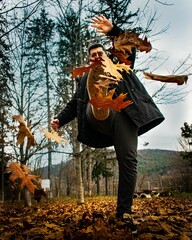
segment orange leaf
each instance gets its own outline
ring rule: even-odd
[[[32,181],[37,182],[37,176],[33,175],[26,175],[22,180],[20,186],[21,189],[26,186],[31,194],[34,194],[34,192],[37,187],[37,185],[33,183],[34,182]]]
[[[186,75],[168,75],[166,76],[153,74],[151,73],[143,72],[143,73],[146,78],[146,79],[155,80],[168,83],[178,83],[176,84],[181,85],[187,82],[188,78],[188,76]]]
[[[63,143],[67,143],[67,140],[59,136],[57,132],[53,130],[51,131],[53,132],[50,132],[43,128],[41,128],[41,131],[45,133],[44,134],[46,138],[55,140],[58,144]]]
[[[36,189],[39,184],[39,179],[37,176],[28,174],[30,171],[27,166],[23,164],[21,168],[20,164],[17,162],[13,162],[6,168],[5,172],[7,173],[11,173],[9,179],[10,182],[13,189],[14,189],[18,186],[22,191],[23,187],[27,187],[31,194],[34,194],[34,190]]]
[[[18,162],[13,162],[6,168],[5,172],[7,173],[11,172],[17,175],[17,177],[23,177],[23,172]]]
[[[123,100],[125,99],[127,94],[121,94],[116,98],[114,99],[112,98],[115,91],[115,89],[109,91],[105,97],[102,96],[102,90],[98,87],[96,87],[98,91],[97,96],[92,98],[89,102],[94,106],[94,107],[99,108],[106,110],[108,109],[112,109],[119,112],[122,109],[126,107],[131,104],[132,104],[132,101],[129,100],[125,101]]]
[[[74,78],[78,76],[83,76],[84,73],[88,73],[91,67],[90,68],[90,64],[89,66],[85,67],[87,66],[79,67],[78,67],[72,70],[72,78]]]
[[[119,81],[122,81],[113,77],[109,77],[105,75],[100,74],[99,76],[100,78],[96,83],[98,86],[103,87],[108,89],[111,84],[118,84]]]
[[[19,127],[18,125],[19,131],[17,135],[17,141],[16,145],[19,145],[24,143],[24,140],[26,136],[28,140],[27,145],[28,150],[30,147],[35,145],[36,143],[34,137],[34,136],[31,132],[29,127],[26,125],[24,120],[22,116],[20,115],[13,115],[12,118],[20,123]]]
[[[105,73],[109,73],[110,74],[118,79],[122,79],[122,76],[120,72],[124,70],[128,72],[130,70],[131,70],[129,65],[125,65],[124,63],[119,64],[121,63],[114,64],[111,60],[107,55],[103,55],[105,56],[102,56],[102,68],[103,68]]]
[[[141,51],[141,52],[144,51],[148,52],[151,51],[152,47],[150,43],[147,39],[146,36],[144,40],[140,38],[138,33],[132,32],[128,30],[124,31],[126,32],[120,34],[118,37],[114,38],[114,48],[119,51],[121,51],[124,53],[130,53],[132,52],[132,48],[135,48]]]
[[[79,77],[83,76],[84,73],[89,73],[90,69],[94,67],[95,66],[101,65],[101,61],[96,60],[92,62],[89,66],[85,66],[74,68],[72,71],[72,78],[74,78],[78,76],[81,76]]]
[[[121,52],[123,51],[118,51],[113,47],[114,48],[109,48],[108,51],[114,55],[114,56],[118,58],[119,61],[126,64],[127,65],[132,65],[131,61],[127,60],[128,56],[128,54],[126,53]]]

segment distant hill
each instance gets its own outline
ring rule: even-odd
[[[157,173],[161,175],[166,174],[166,172],[170,170],[172,167],[173,158],[174,160],[180,152],[168,150],[152,149],[144,149],[142,150],[138,150],[138,158],[137,156],[138,162],[138,174],[146,173],[150,175]],[[60,164],[58,164],[52,166],[52,174],[53,176],[58,174],[60,168]],[[42,178],[47,178],[48,167],[46,166],[45,166],[42,172]]]
[[[166,172],[172,168],[173,164],[173,160],[178,157],[179,152],[175,151],[168,150],[152,149],[144,149],[138,151],[138,173],[147,173],[150,175],[154,173],[157,173],[161,175],[165,174]]]

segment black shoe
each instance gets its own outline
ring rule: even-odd
[[[133,221],[133,219],[129,213],[124,213],[120,219],[120,220],[126,224],[126,227],[127,225],[130,229],[132,233],[132,234],[136,234],[137,232],[137,228]]]

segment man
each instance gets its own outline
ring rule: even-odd
[[[52,128],[56,130],[58,128],[66,124],[77,117],[78,123],[78,134],[77,139],[81,142],[91,147],[97,148],[108,147],[113,145],[115,149],[119,167],[119,177],[118,196],[116,213],[116,217],[121,219],[129,223],[132,232],[136,232],[136,228],[131,217],[131,208],[136,181],[137,169],[137,142],[138,136],[146,132],[159,124],[165,119],[141,83],[133,72],[121,71],[123,81],[120,81],[116,88],[116,96],[122,93],[128,93],[127,96],[133,103],[125,108],[120,112],[109,110],[106,116],[101,120],[96,119],[93,110],[94,106],[90,106],[87,85],[88,74],[84,74],[78,81],[78,88],[71,101],[69,101],[67,105],[52,122]],[[118,36],[121,30],[115,26],[107,19],[103,16],[97,16],[92,19],[94,23],[91,26],[97,29],[97,32],[106,34],[109,36]],[[94,44],[88,48],[90,61],[101,60],[106,54],[104,47],[100,44]],[[133,54],[128,58],[132,62],[131,69],[134,65],[135,53],[133,49]]]

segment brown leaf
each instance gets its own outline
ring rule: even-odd
[[[33,194],[34,194],[35,188],[37,188],[36,184],[33,183],[33,181],[37,181],[37,176],[33,175],[26,175],[22,178],[21,179],[20,188],[23,189],[25,187],[27,187],[30,193]]]
[[[113,77],[111,77],[104,75],[100,74],[102,75],[99,75],[99,76],[101,79],[96,82],[97,85],[101,87],[107,88],[108,89],[111,84],[118,84],[119,81],[122,81]]]
[[[162,227],[169,235],[170,236],[174,236],[174,232],[172,232],[172,230],[171,226],[164,222],[159,222]]]
[[[31,173],[30,169],[24,164],[22,164],[21,167],[24,173],[27,175]]]
[[[17,141],[16,145],[19,145],[24,143],[25,136],[26,138],[27,136],[27,146],[28,150],[31,146],[35,146],[36,144],[36,142],[34,136],[31,132],[29,127],[26,125],[24,120],[22,116],[20,115],[13,115],[12,118],[20,123],[19,127],[18,125],[19,131],[17,135]]]
[[[47,228],[52,229],[56,231],[60,231],[63,229],[59,227],[57,227],[59,226],[53,223],[45,223],[45,225]]]
[[[120,72],[122,72],[124,70],[128,72],[130,70],[131,70],[130,66],[123,63],[119,63],[115,64],[111,61],[111,59],[106,55],[102,57],[102,68],[103,68],[105,73],[109,74],[118,79],[122,79],[122,76]]]
[[[117,98],[113,99],[113,95],[115,91],[115,89],[109,91],[105,97],[103,97],[101,92],[102,90],[98,87],[96,87],[98,91],[98,92],[97,96],[90,99],[90,102],[94,107],[103,109],[107,110],[108,109],[112,109],[119,112],[122,109],[126,107],[131,104],[132,104],[132,101],[129,100],[125,101],[123,100],[125,99],[127,94],[120,94]]]
[[[108,51],[114,55],[114,56],[118,58],[119,61],[126,64],[127,65],[132,65],[132,62],[128,60],[127,59],[129,55],[128,54],[121,51],[117,51],[113,46],[113,48],[109,48]]]
[[[35,188],[39,185],[39,177],[36,177],[38,176],[28,174],[30,171],[27,166],[23,164],[21,168],[20,164],[17,162],[13,162],[6,168],[5,172],[7,173],[11,173],[9,177],[9,180],[12,187],[14,190],[17,186],[18,187],[22,190],[25,186],[27,187],[31,194],[35,194],[34,193]],[[36,184],[32,183],[35,182]]]
[[[187,82],[188,78],[188,76],[186,75],[168,75],[166,76],[160,75],[144,72],[143,73],[146,78],[147,79],[159,81],[167,83],[177,83],[177,85],[182,85]]]
[[[86,66],[78,67],[73,69],[72,72],[72,78],[76,78],[77,76],[81,76],[79,77],[83,76],[84,73],[89,73],[90,69],[94,67],[95,66],[101,65],[101,61],[95,60],[96,61],[92,61],[92,63],[90,65]]]
[[[13,162],[6,168],[5,172],[7,173],[11,172],[11,173],[16,175],[17,177],[22,178],[24,173],[23,172],[23,171],[20,166],[18,162]]]
[[[28,208],[23,208],[20,204],[10,206],[9,202],[5,201],[3,205],[3,211],[0,211],[0,239],[72,239],[76,240],[91,239],[98,239],[123,240],[127,239],[148,240],[156,239],[161,240],[173,240],[177,239],[184,240],[191,240],[191,216],[189,216],[191,209],[191,196],[184,197],[182,194],[182,197],[165,197],[146,199],[135,199],[133,207],[133,217],[138,229],[138,234],[133,236],[128,226],[124,223],[116,220],[115,216],[116,210],[116,197],[112,196],[105,196],[86,198],[86,203],[78,205],[76,199],[53,199],[49,201],[42,202],[40,209],[36,207]],[[156,215],[159,207],[161,208],[165,208],[167,212],[172,212],[172,215]],[[186,221],[179,220],[179,218],[186,218]],[[152,214],[155,218],[150,218]]]
[[[90,71],[91,65],[87,66],[85,66],[74,68],[72,71],[72,78],[74,78],[78,76],[81,76],[79,77],[83,76],[84,73],[88,73]]]
[[[58,143],[59,144],[63,143],[67,143],[67,140],[59,136],[57,132],[53,130],[51,131],[53,132],[50,132],[43,128],[41,128],[41,130],[44,134],[46,138],[55,140],[57,144]]]
[[[144,51],[148,52],[151,51],[152,47],[150,41],[149,43],[147,39],[146,36],[144,40],[140,38],[138,33],[132,32],[128,30],[124,31],[126,32],[120,34],[118,37],[114,38],[114,48],[119,51],[123,52],[125,55],[128,51],[128,53],[131,53],[133,48],[135,48],[141,51],[141,52]]]

